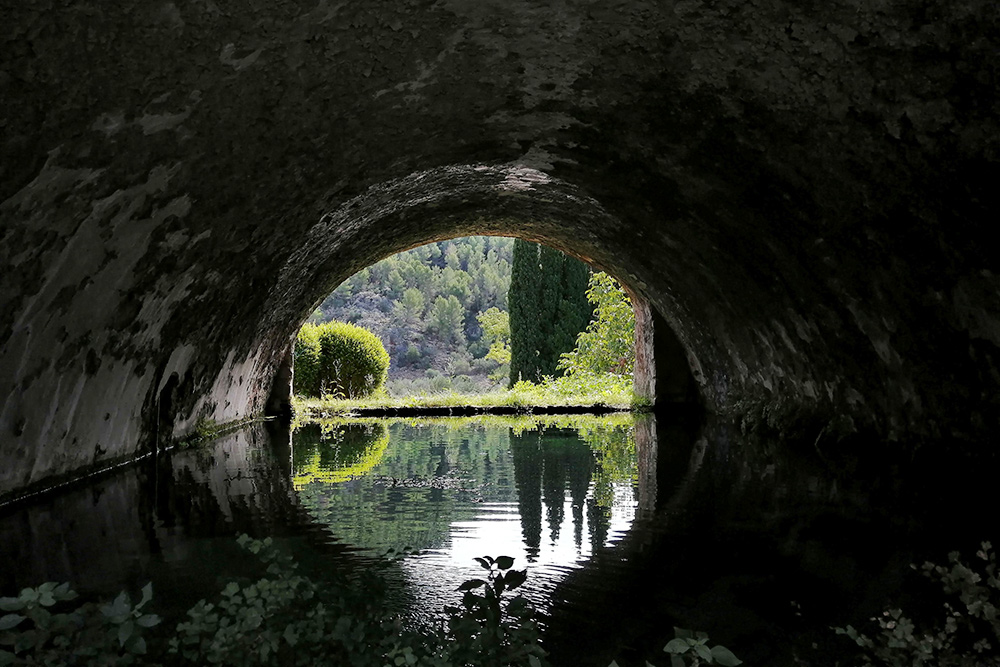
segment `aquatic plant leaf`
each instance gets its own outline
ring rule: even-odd
[[[525,582],[527,574],[525,570],[511,570],[506,573],[505,578],[506,588],[509,590],[515,589]]]
[[[725,667],[735,667],[743,663],[730,650],[723,646],[717,645],[712,648],[711,651],[712,658],[714,662]]]
[[[496,563],[500,570],[507,570],[512,567],[514,562],[514,558],[507,556],[501,556],[496,559]]]
[[[134,623],[130,620],[121,624],[118,629],[118,638],[120,646],[124,646],[126,642],[132,635],[134,628]]]
[[[142,589],[142,596],[141,601],[137,604],[135,608],[138,609],[142,607],[152,599],[152,583],[148,582]]]
[[[462,583],[458,589],[460,591],[468,591],[477,588],[486,584],[487,582],[481,579],[471,579]]]
[[[695,652],[697,653],[699,657],[707,661],[711,662],[713,656],[711,652],[707,647],[702,644],[696,644],[694,647]]]
[[[56,587],[53,591],[53,596],[58,600],[72,600],[78,597],[77,593],[69,588],[70,586],[68,582],[64,582]]]
[[[21,621],[26,620],[24,616],[17,614],[9,614],[4,616],[0,617],[0,631],[8,630],[17,626]]]
[[[128,597],[126,593],[122,591],[111,604],[102,606],[101,611],[104,616],[112,619],[126,615],[130,612],[130,607]]]
[[[479,557],[474,558],[481,566],[483,568],[487,570],[492,569],[490,564],[485,558]]]
[[[153,614],[147,614],[139,617],[135,622],[142,627],[152,627],[159,624],[161,622],[161,618],[157,615]]]
[[[684,639],[679,637],[669,641],[664,648],[664,652],[675,654],[681,654],[685,652],[690,648],[690,644]]]

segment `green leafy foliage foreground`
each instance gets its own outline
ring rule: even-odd
[[[504,598],[526,580],[526,571],[512,569],[513,559],[506,557],[477,559],[488,572],[488,579],[464,583],[462,606],[448,608],[446,618],[436,630],[418,631],[405,628],[398,617],[384,610],[385,581],[377,568],[354,576],[333,574],[321,584],[299,573],[292,559],[275,548],[270,538],[260,541],[240,536],[239,546],[257,555],[266,567],[266,575],[255,581],[229,582],[213,600],[198,601],[171,633],[158,615],[144,612],[152,597],[152,587],[147,585],[136,605],[125,592],[109,604],[76,603],[78,596],[65,584],[48,583],[23,590],[18,597],[0,598],[0,653],[0,665],[291,665],[414,666],[447,667],[472,664],[493,667],[518,664],[539,667],[546,664],[532,610],[522,597]]]
[[[936,623],[918,623],[898,608],[889,609],[871,620],[877,629],[870,635],[849,625],[835,631],[853,640],[862,651],[861,664],[867,667],[886,665],[893,667],[980,667],[1000,665],[1000,573],[997,569],[996,555],[989,542],[984,542],[976,554],[981,570],[962,561],[958,552],[950,553],[947,567],[926,562],[920,569],[927,578],[940,583],[949,599],[943,603],[943,613]]]
[[[109,603],[82,602],[67,584],[48,583],[22,590],[19,596],[0,599],[0,665],[286,665],[345,664],[361,666],[465,666],[548,665],[533,612],[522,597],[509,595],[525,581],[526,571],[513,569],[513,559],[504,556],[476,558],[486,575],[463,583],[462,606],[448,607],[439,628],[429,631],[412,631],[381,607],[386,583],[377,569],[321,585],[297,572],[296,563],[276,549],[270,539],[253,540],[244,535],[237,542],[260,557],[267,574],[254,582],[230,582],[213,601],[199,600],[171,633],[159,617],[145,609],[152,601],[152,586],[146,585],[135,605],[125,592]],[[900,667],[996,665],[1000,646],[1000,581],[991,544],[985,542],[976,557],[983,563],[980,570],[961,561],[958,553],[949,554],[949,566],[924,563],[923,574],[942,585],[945,594],[958,599],[944,603],[944,616],[939,622],[920,625],[895,608],[872,620],[879,629],[873,637],[848,625],[835,631],[852,639],[860,651],[855,665]],[[672,667],[742,664],[728,648],[708,645],[708,634],[675,628],[675,637],[663,647]]]

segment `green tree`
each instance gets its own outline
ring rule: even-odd
[[[627,294],[618,282],[606,273],[600,272],[591,275],[586,296],[594,306],[594,318],[586,329],[578,335],[575,350],[561,355],[558,366],[570,375],[585,372],[597,374],[611,373],[619,375],[631,375],[634,364],[634,339],[635,323],[633,307]]]
[[[511,352],[510,381],[512,385],[521,380],[537,380],[540,374],[538,361],[541,333],[539,323],[541,313],[538,300],[541,285],[537,245],[520,239],[514,240],[510,287],[508,293],[509,315],[509,326],[511,334]]]
[[[465,343],[465,338],[463,330],[464,318],[464,309],[460,301],[454,295],[450,295],[446,298],[438,295],[431,309],[431,316],[432,326],[441,338],[446,342]]]
[[[406,289],[403,293],[402,298],[399,304],[402,308],[402,316],[406,319],[412,322],[419,322],[423,315],[425,303],[425,299],[423,293],[417,289],[412,287]]]
[[[558,363],[561,355],[574,349],[578,335],[587,327],[591,319],[593,309],[587,297],[588,283],[591,272],[588,266],[582,262],[563,254],[559,253],[561,261],[558,267],[560,298],[556,305],[556,312],[552,320],[552,332],[547,338],[548,345],[544,354],[546,368],[552,368],[559,372]]]
[[[484,358],[496,361],[500,365],[509,364],[511,359],[509,314],[495,307],[490,308],[478,314],[477,319],[483,331],[483,337],[490,345],[489,351]]]
[[[440,369],[461,367],[461,360],[470,356],[478,362],[488,351],[490,342],[482,338],[482,329],[476,319],[477,314],[494,307],[505,312],[510,275],[513,239],[501,237],[465,237],[418,247],[389,257],[349,278],[326,299],[309,321],[316,323],[336,320],[354,323],[371,331],[381,339],[390,355],[396,369],[433,366]],[[434,303],[440,297],[454,296],[462,307],[462,323],[435,321]],[[468,372],[480,375],[497,373],[492,361],[472,365]],[[405,371],[395,379],[409,380]],[[439,305],[436,315],[445,315]]]
[[[585,295],[588,266],[556,250],[525,241],[515,240],[508,298],[510,316],[511,350],[510,385],[520,380],[539,382],[543,377],[559,374],[558,362],[561,354],[572,350],[578,333],[585,328],[590,318],[591,308]]]

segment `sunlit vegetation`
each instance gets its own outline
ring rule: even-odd
[[[466,237],[426,245],[389,257],[359,272],[340,285],[310,317],[310,322],[319,323],[334,320],[353,323],[374,333],[383,343],[392,362],[386,390],[392,395],[453,391],[460,393],[477,393],[497,388],[507,379],[507,365],[489,352],[499,337],[508,337],[503,328],[485,331],[484,327],[496,324],[497,313],[507,314],[513,239],[500,237]],[[488,325],[479,318],[486,313]]]
[[[337,320],[362,326],[381,340],[391,362],[384,391],[346,392],[338,383],[319,377],[325,351],[320,342],[320,330],[308,323],[300,333],[296,351],[295,391],[299,409],[311,414],[330,414],[370,408],[473,406],[477,407],[604,406],[626,409],[633,405],[631,390],[634,325],[631,302],[616,281],[605,273],[593,273],[583,264],[559,252],[537,244],[497,237],[467,237],[423,246],[383,260],[345,281],[310,318],[311,323]]]
[[[320,325],[306,323],[297,334],[294,357],[295,370],[294,379],[294,390],[297,394],[309,396],[334,396],[344,398],[364,397],[373,395],[382,389],[386,381],[389,364],[389,357],[380,340],[369,331],[351,324],[333,321]]]
[[[311,398],[296,397],[293,402],[296,413],[312,418],[370,411],[381,411],[402,408],[476,408],[486,411],[492,408],[517,409],[527,412],[536,407],[603,408],[625,410],[645,406],[634,397],[631,377],[580,373],[573,377],[547,378],[540,384],[519,382],[508,390],[500,389],[481,394],[464,394],[446,392],[396,397],[381,395],[358,399],[340,399],[335,397]]]
[[[634,365],[635,316],[631,301],[622,287],[614,278],[603,272],[590,274],[586,296],[593,308],[594,314],[586,329],[577,336],[574,349],[561,355],[557,367],[570,375],[590,374],[595,375],[609,374],[621,377],[631,377]]]

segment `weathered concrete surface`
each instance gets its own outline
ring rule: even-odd
[[[183,434],[200,415],[223,421],[262,409],[293,330],[329,289],[361,266],[418,243],[466,233],[517,234],[571,251],[611,270],[646,297],[678,335],[706,406],[785,433],[841,435],[861,428],[889,438],[959,438],[972,447],[997,431],[1000,266],[988,239],[998,214],[998,10],[992,0],[794,2],[790,0],[493,2],[486,0],[359,2],[75,2],[71,7],[0,0],[0,462],[0,493],[132,453],[164,429]]]

